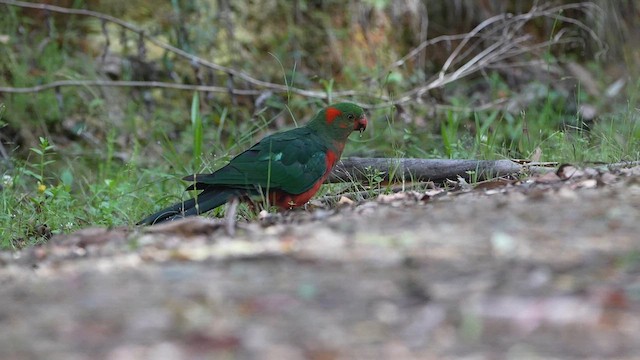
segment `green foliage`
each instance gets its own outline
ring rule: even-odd
[[[454,158],[460,156],[460,149],[463,149],[462,139],[459,135],[459,129],[461,121],[460,114],[449,111],[444,122],[441,125],[441,134],[445,155],[450,158]]]
[[[53,158],[57,155],[47,139],[41,138],[39,147],[31,149],[34,155],[29,161],[15,163],[13,167],[2,174],[2,190],[0,194],[0,248],[14,248],[45,241],[53,235],[89,226],[115,226],[129,224],[147,210],[139,207],[145,202],[140,200],[139,196],[145,194],[138,189],[144,184],[149,189],[150,177],[140,173],[140,169],[129,165],[117,165],[109,166],[103,163],[103,180],[84,177],[81,164],[61,166]]]
[[[193,130],[193,155],[192,166],[195,171],[199,169],[202,162],[202,156],[203,134],[203,128],[202,119],[200,113],[200,105],[198,93],[196,92],[193,97],[191,109],[191,122]]]
[[[384,180],[384,172],[380,171],[380,170],[369,167],[365,168],[365,176],[367,180],[367,184],[368,184],[371,191],[380,189],[382,184]]]
[[[28,166],[32,169],[25,169],[24,173],[34,178],[38,181],[38,185],[41,186],[45,183],[45,168],[49,165],[54,163],[54,160],[50,160],[48,159],[51,152],[53,151],[54,147],[50,145],[48,140],[44,138],[40,137],[40,146],[37,148],[31,148],[31,151],[37,155],[37,159],[36,163],[29,163]]]

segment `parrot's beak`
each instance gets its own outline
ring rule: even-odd
[[[365,116],[355,120],[354,127],[354,131],[360,131],[361,134],[366,129],[368,122]]]

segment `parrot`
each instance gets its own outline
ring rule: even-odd
[[[188,175],[182,179],[191,183],[185,191],[195,190],[200,191],[195,197],[173,205],[148,216],[137,223],[137,225],[149,225],[185,217],[203,214],[224,204],[234,198],[244,201],[253,201],[266,198],[270,204],[275,205],[283,211],[303,206],[316,194],[340,158],[350,134],[355,131],[363,132],[367,128],[368,121],[362,108],[354,103],[344,102],[330,105],[322,109],[305,125],[289,130],[275,133],[265,137],[247,150],[235,156],[225,165],[212,173]]]

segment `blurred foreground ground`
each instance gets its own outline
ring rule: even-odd
[[[397,194],[337,210],[309,210],[275,218],[275,224],[240,223],[233,239],[217,221],[195,218],[138,231],[89,229],[54,239],[46,246],[0,255],[0,358],[5,359],[349,359],[353,358],[422,359],[495,359],[638,358],[640,348],[640,167],[608,173],[580,172],[565,182],[548,175],[520,183],[451,193]]]

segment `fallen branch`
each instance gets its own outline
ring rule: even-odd
[[[398,158],[361,158],[354,157],[344,159],[338,164],[327,180],[329,182],[360,181],[367,181],[378,175],[386,181],[398,181],[402,179],[406,181],[434,181],[439,182],[448,179],[455,179],[459,176],[465,179],[483,180],[494,177],[519,174],[523,170],[523,166],[510,160],[457,160]]]

